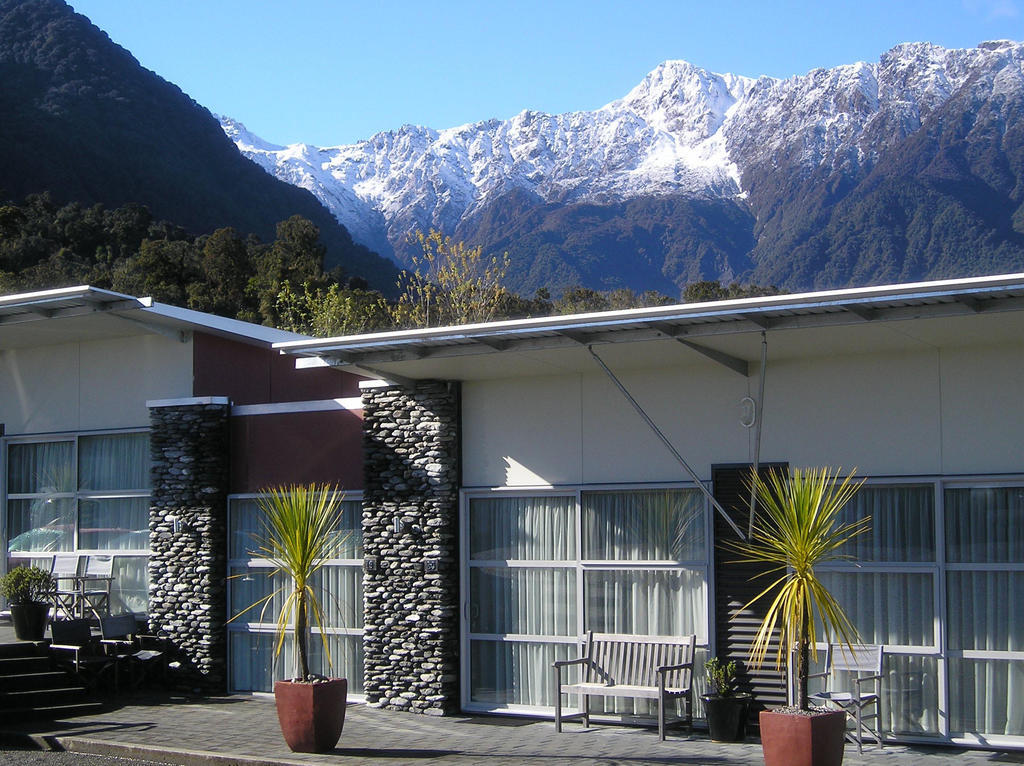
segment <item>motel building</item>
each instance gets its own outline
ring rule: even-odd
[[[753,468],[838,466],[867,480],[845,517],[872,516],[872,525],[823,576],[867,643],[884,644],[883,731],[893,740],[1024,749],[1024,276],[1016,274],[321,339],[314,339],[87,287],[0,297],[0,419],[2,435],[2,540],[8,567],[31,561],[47,568],[55,552],[116,556],[111,609],[132,611],[172,638],[179,683],[211,692],[265,692],[291,669],[290,657],[273,662],[273,611],[226,620],[268,591],[267,563],[251,553],[260,490],[275,484],[326,481],[342,486],[346,543],[325,570],[327,635],[336,674],[348,676],[352,695],[372,705],[436,715],[460,710],[553,716],[553,661],[575,657],[586,631],[644,635],[697,635],[697,669],[709,655],[745,660],[759,615],[740,609],[761,587],[721,544],[749,527],[750,500],[742,479]],[[787,680],[769,663],[743,679],[761,706],[785,703]],[[652,712],[644,700],[593,698],[594,714],[628,721]]]

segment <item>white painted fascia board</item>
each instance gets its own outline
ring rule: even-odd
[[[244,405],[232,406],[231,415],[238,417],[330,411],[362,411],[362,400],[359,396],[333,399]]]

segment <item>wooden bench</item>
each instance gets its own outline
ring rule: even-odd
[[[591,632],[587,635],[583,657],[553,663],[556,695],[555,712],[556,731],[561,732],[562,720],[582,718],[585,727],[589,727],[589,696],[649,698],[658,700],[658,726],[660,739],[665,740],[665,705],[667,700],[677,698],[684,699],[684,720],[692,726],[692,679],[695,636],[674,637],[597,634]],[[562,694],[581,694],[581,712],[563,716],[561,706]],[[580,683],[562,683],[562,667],[581,664]]]

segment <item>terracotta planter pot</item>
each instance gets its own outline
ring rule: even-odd
[[[745,738],[745,732],[749,706],[753,697],[746,693],[739,693],[724,697],[714,694],[706,694],[702,695],[710,737],[713,742],[743,742]]]
[[[40,641],[44,639],[46,627],[48,622],[49,604],[41,602],[31,602],[22,604],[12,604],[10,608],[12,621],[17,639],[25,641]]]
[[[306,683],[287,681],[277,681],[274,688],[276,705],[279,721],[284,738],[292,752],[326,752],[334,749],[341,735],[345,717],[347,697],[347,679],[330,679],[320,683]]]
[[[846,725],[846,714],[842,711],[829,712],[810,716],[771,711],[762,711],[759,716],[762,747],[766,766],[840,766],[843,760]]]

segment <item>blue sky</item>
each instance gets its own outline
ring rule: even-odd
[[[1024,40],[1024,0],[816,0],[438,0],[431,2],[399,0],[70,0],[71,5],[134,54],[141,64],[174,83],[213,112],[232,116],[269,142],[329,145],[350,143],[407,123],[443,128],[491,118],[508,118],[526,108],[553,113],[594,109],[624,95],[661,61],[676,58],[716,72],[783,77],[859,60],[873,61],[899,41],[929,41],[948,47],[969,47],[988,39]]]

